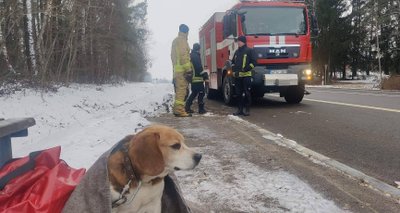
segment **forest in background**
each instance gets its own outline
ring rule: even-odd
[[[380,72],[379,70],[388,75],[400,75],[400,33],[399,29],[400,13],[400,0],[307,0],[311,10],[313,6],[318,20],[319,34],[314,43],[313,62],[315,70],[323,71],[326,64],[331,79],[338,72],[342,72],[345,78],[346,67],[351,69],[351,76],[357,76],[358,71],[364,71],[368,76],[370,71]]]
[[[146,44],[149,33],[146,27],[147,9],[147,1],[129,0],[0,0],[0,81],[8,79],[33,82],[43,85],[54,83],[105,83],[127,81],[142,81],[146,76],[149,60]],[[377,72],[381,69],[384,74],[400,75],[400,34],[399,30],[400,12],[400,0],[306,0],[312,12],[316,15],[320,34],[314,38],[313,63],[314,70],[321,76],[326,66],[329,79],[337,78],[336,73],[341,72],[343,78],[350,76],[345,71],[351,69],[351,77],[356,77],[360,70],[368,74],[372,71]]]
[[[0,72],[1,80],[13,79],[19,81],[27,81],[42,85],[54,83],[68,83],[72,82],[85,83],[98,83],[119,82],[123,80],[132,81],[139,81],[144,78],[149,61],[147,53],[146,42],[148,35],[148,31],[146,27],[147,7],[147,1],[141,1],[137,3],[133,0],[0,0]]]

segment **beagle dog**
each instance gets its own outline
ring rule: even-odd
[[[189,170],[195,168],[201,160],[202,155],[194,151],[185,145],[183,135],[173,128],[161,125],[154,125],[146,128],[137,134],[128,136],[118,143],[109,156],[107,164],[110,183],[112,206],[112,212],[140,212],[157,213],[161,212],[161,202],[164,186],[164,177],[174,170]]]

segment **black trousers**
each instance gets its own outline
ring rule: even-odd
[[[199,106],[204,104],[205,89],[204,84],[203,82],[200,82],[196,83],[191,83],[191,89],[192,91],[188,98],[187,97],[186,103],[186,107],[190,108],[192,104],[194,99],[198,96],[198,102]]]
[[[237,77],[239,78],[235,78],[235,88],[236,94],[238,98],[238,107],[240,111],[242,111],[244,107],[250,107],[251,103],[251,82],[252,77]]]

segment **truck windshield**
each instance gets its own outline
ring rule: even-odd
[[[291,35],[289,34],[298,35],[303,35],[307,33],[305,12],[303,8],[274,7],[246,7],[248,8],[243,8],[239,11],[242,15],[242,20],[243,32],[247,35]]]

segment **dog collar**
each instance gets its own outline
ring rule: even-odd
[[[127,197],[126,195],[129,191],[130,185],[134,179],[137,180],[138,184],[136,191],[134,192],[129,201],[130,204],[133,201],[140,189],[142,184],[141,178],[137,176],[133,169],[131,160],[130,159],[128,153],[128,149],[126,144],[120,144],[116,147],[120,148],[119,150],[123,152],[124,158],[124,166],[129,177],[128,184],[124,185],[123,190],[122,190],[118,199],[112,202],[112,208],[115,208],[127,202]]]
[[[127,202],[127,198],[126,194],[129,190],[132,179],[130,179],[126,185],[124,187],[118,199],[113,202],[112,203],[112,208],[115,208]],[[139,180],[138,185],[136,190],[131,197],[128,203],[131,203],[133,201],[140,189],[143,181]]]

